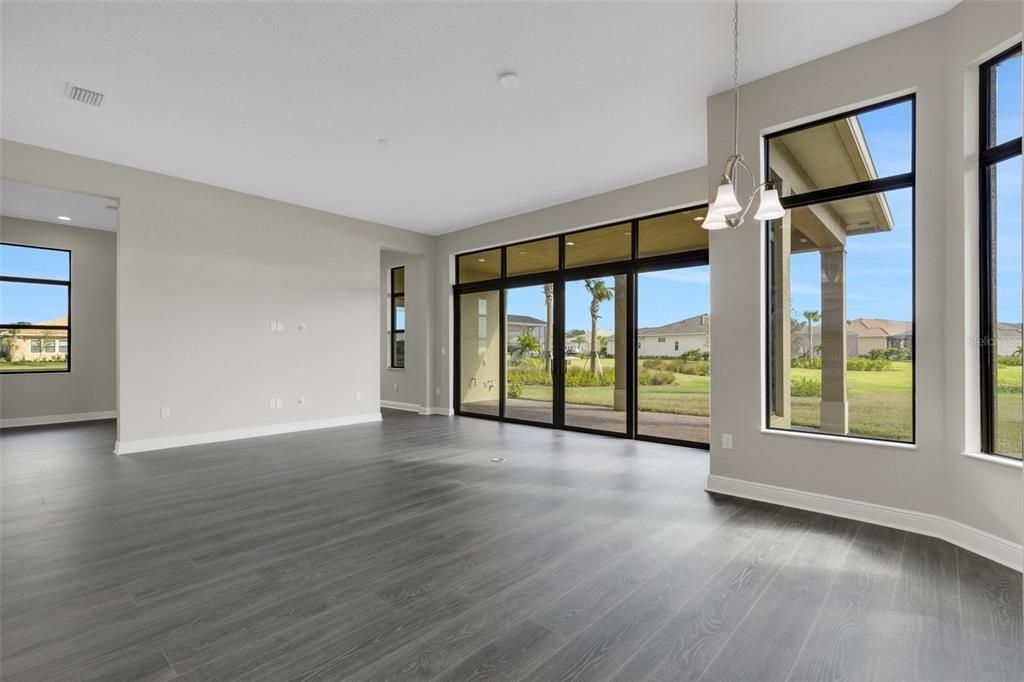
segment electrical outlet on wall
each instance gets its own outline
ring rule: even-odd
[[[171,411],[170,407],[166,406],[162,407],[161,406],[160,414],[161,418],[166,418],[170,417]]]
[[[733,449],[733,435],[730,433],[723,433],[721,437],[721,445],[722,449],[730,450]]]
[[[361,393],[362,392],[356,391],[354,395],[356,401],[361,401],[362,398]]]
[[[399,389],[399,386],[396,382],[393,386],[393,389],[396,393]]]

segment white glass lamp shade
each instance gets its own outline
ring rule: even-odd
[[[711,212],[720,215],[731,215],[736,214],[742,211],[742,207],[736,197],[732,184],[728,180],[724,180],[718,187],[716,197],[711,208]]]
[[[777,190],[773,188],[771,189],[765,189],[762,193],[758,209],[754,216],[755,220],[762,221],[771,220],[783,217],[786,211],[781,204]]]
[[[723,214],[717,213],[713,210],[709,210],[709,211],[701,225],[702,228],[706,230],[718,230],[728,228],[729,226]]]

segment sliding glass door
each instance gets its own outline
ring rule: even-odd
[[[459,361],[459,402],[461,410],[467,413],[495,417],[500,416],[501,378],[502,353],[500,342],[500,310],[501,290],[487,290],[461,294],[458,298],[459,342],[460,346]]]
[[[637,432],[637,436],[693,443],[708,443],[710,415],[710,334],[709,265],[639,272],[637,276]]]
[[[623,273],[565,281],[562,307],[564,363],[561,381],[564,391],[564,425],[581,429],[622,434],[630,433],[628,377],[631,358],[628,342],[629,275]]]
[[[505,395],[505,418],[550,425],[554,423],[554,322],[555,300],[554,284],[549,282],[526,286],[510,288],[505,291],[505,362],[506,372]]]
[[[699,227],[705,208],[697,207],[459,255],[456,261],[455,307],[457,414],[706,447],[709,432],[710,334],[707,233]]]

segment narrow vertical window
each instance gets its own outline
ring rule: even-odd
[[[981,369],[981,439],[983,452],[1021,459],[1022,455],[1022,354],[1022,313],[1021,198],[1022,138],[1021,49],[1019,45],[980,66],[980,151],[979,155],[980,201],[980,319],[979,330]]]
[[[70,371],[70,251],[11,244],[0,244],[0,373],[41,373]]]
[[[390,270],[390,366],[394,368],[405,368],[405,319],[406,315],[405,302],[405,267],[397,267]]]
[[[779,188],[786,215],[767,224],[768,255],[768,424],[770,428],[906,442],[914,442],[914,98],[907,97],[835,116],[771,135],[766,140],[769,179]]]

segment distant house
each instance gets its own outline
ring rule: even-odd
[[[846,352],[848,357],[870,354],[875,349],[883,350],[895,348],[913,348],[913,324],[907,321],[872,318],[857,318],[847,322]],[[811,355],[810,351],[813,340],[808,337],[806,325],[792,334],[791,354],[798,357],[806,357]],[[820,357],[821,333],[821,325],[816,325],[813,330],[814,357]]]
[[[547,334],[546,336],[547,322],[528,315],[522,315],[508,314],[506,320],[506,341],[509,348],[513,349],[518,347],[518,341],[519,337],[524,331],[528,330],[540,343],[542,350],[546,350],[546,346]]]
[[[0,333],[0,356],[11,362],[38,361],[66,361],[69,350],[68,334],[67,330],[23,329],[2,329]],[[64,326],[68,325],[68,318],[65,316],[37,323],[41,325]]]
[[[1010,356],[1015,354],[1022,346],[1022,336],[1024,336],[1024,330],[1022,330],[1022,323],[998,323],[997,336],[997,354],[1000,356]]]
[[[704,352],[709,351],[709,338],[710,322],[708,314],[702,314],[665,325],[654,327],[643,327],[638,329],[638,357],[669,356],[679,356],[688,351],[697,350]]]

